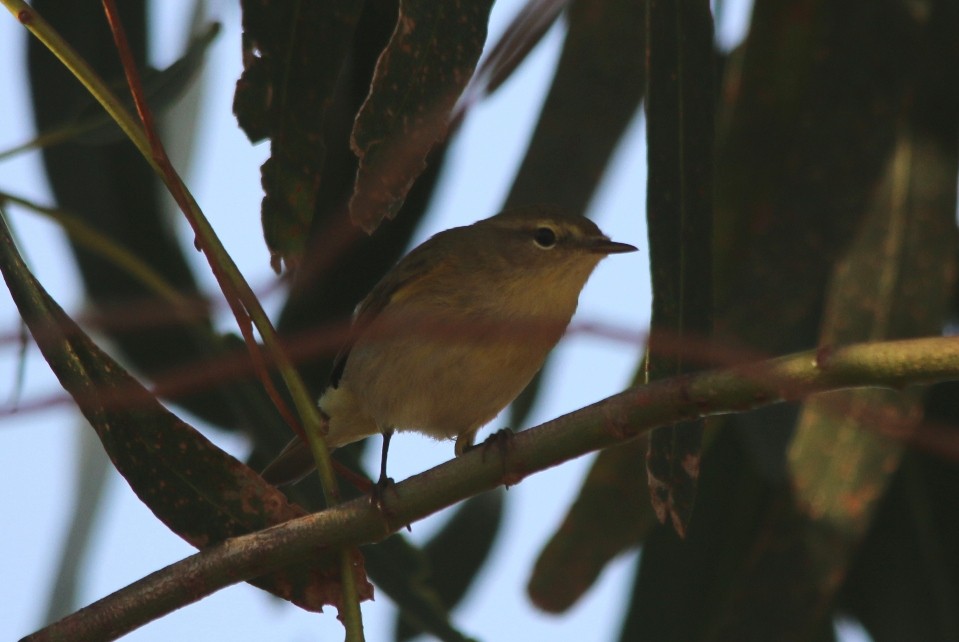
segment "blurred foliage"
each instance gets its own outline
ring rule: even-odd
[[[695,366],[720,365],[817,347],[827,359],[830,347],[848,342],[941,333],[959,318],[956,217],[959,131],[959,4],[953,0],[755,1],[747,39],[730,53],[714,50],[706,2],[588,0],[530,0],[496,60],[481,70],[488,84],[468,95],[477,101],[503,81],[557,17],[566,25],[560,62],[506,204],[557,201],[584,213],[644,95],[650,130],[650,238],[656,307],[653,336],[680,336],[680,363],[667,362],[657,377]],[[679,501],[686,538],[651,522],[641,444],[627,444],[599,456],[570,515],[545,549],[529,586],[535,602],[554,612],[571,606],[620,550],[643,545],[621,633],[621,640],[830,640],[836,616],[853,616],[875,640],[959,640],[959,521],[955,505],[959,463],[940,437],[959,428],[959,396],[953,383],[924,389],[836,394],[709,421],[695,506]],[[273,255],[284,260],[290,289],[278,323],[312,391],[323,390],[332,352],[323,340],[402,253],[429,203],[450,135],[443,125],[471,73],[487,29],[488,3],[350,2],[331,2],[297,14],[270,0],[243,1],[245,71],[234,98],[237,115],[250,139],[270,138],[272,156],[263,168],[265,236]],[[257,469],[282,447],[291,434],[251,375],[247,355],[234,337],[215,335],[184,254],[163,213],[156,180],[128,142],[89,145],[69,142],[43,149],[45,168],[58,205],[133,252],[181,293],[189,309],[177,309],[86,246],[72,245],[96,324],[133,368],[174,403],[219,427],[248,434],[254,446],[249,465]],[[482,570],[501,526],[502,496],[465,502],[422,551],[399,535],[364,551],[370,576],[404,613],[398,640],[419,628],[448,640],[464,638],[449,615]],[[38,0],[33,4],[105,79],[120,78],[119,62],[98,3]],[[84,101],[83,90],[33,38],[27,56],[35,119],[40,132],[61,126]],[[149,15],[143,0],[127,0],[121,12],[138,64],[145,68]],[[321,504],[312,480],[293,489],[290,496],[309,510]],[[366,227],[393,216],[368,238],[349,219],[362,202]],[[394,91],[405,88],[402,118],[395,122]],[[165,385],[194,372],[209,373],[186,386]],[[360,444],[336,454],[355,467]],[[532,404],[536,386],[519,403],[518,417]],[[411,15],[434,26],[417,33]]]
[[[959,50],[954,34],[959,8],[955,2],[777,2],[757,0],[747,40],[729,56],[719,88],[715,172],[715,344],[738,360],[820,346],[826,356],[830,345],[867,338],[941,332],[956,314],[947,307],[955,286],[957,141],[959,86],[954,79]],[[878,469],[855,441],[908,443],[928,426],[918,416],[902,426],[885,424],[899,416],[863,401],[874,412],[843,414],[844,404],[827,405],[826,396],[804,403],[804,417],[817,405],[831,410],[795,432],[799,406],[781,406],[727,418],[704,458],[697,503],[684,544],[658,532],[646,540],[624,640],[804,640],[833,638],[831,620],[838,612],[860,619],[874,640],[901,639],[902,630],[914,639],[955,639],[954,612],[959,576],[947,571],[925,576],[925,589],[936,595],[916,609],[893,601],[899,592],[883,588],[901,583],[915,585],[917,569],[948,565],[955,553],[956,532],[924,520],[898,532],[922,529],[917,547],[903,538],[903,555],[913,554],[909,564],[884,566],[867,556],[893,549],[889,521],[875,520],[870,502],[881,501],[888,476],[898,476],[895,457]],[[844,488],[873,488],[874,500],[854,493],[832,502],[830,512],[812,511],[795,479],[812,479],[823,499]],[[916,488],[900,506],[927,505],[950,486]],[[820,444],[815,453],[785,458],[795,438],[807,441],[814,431]],[[845,583],[861,563],[870,566],[872,582]],[[824,485],[814,472],[827,464],[843,481]],[[959,474],[953,459],[943,466],[946,476]],[[855,440],[837,441],[855,425]],[[863,328],[839,333],[840,324]]]
[[[646,102],[648,165],[647,186],[647,219],[653,299],[648,343],[644,366],[644,382],[692,372],[703,367],[702,348],[713,331],[713,175],[715,124],[715,60],[712,16],[708,3],[673,3],[649,1],[647,15],[647,93]],[[692,513],[700,464],[704,420],[694,420],[655,429],[650,435],[646,469],[652,504],[660,521],[669,521],[680,536],[685,536]]]
[[[289,503],[279,491],[246,466],[232,458],[163,407],[153,395],[91,341],[39,285],[16,250],[5,221],[0,218],[0,269],[23,319],[55,375],[93,427],[116,468],[138,496],[164,524],[199,549],[305,515],[303,508]],[[252,583],[317,613],[326,605],[340,603],[339,565],[334,551],[327,551],[324,562],[312,568],[295,565],[277,574],[254,579]],[[354,563],[359,595],[364,599],[372,598],[372,587],[366,580],[361,558]]]

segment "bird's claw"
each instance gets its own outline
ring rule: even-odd
[[[485,462],[486,456],[491,448],[496,448],[501,456],[506,456],[511,446],[512,440],[514,433],[509,427],[505,427],[489,435],[482,443],[470,446],[466,451],[478,448],[482,449],[481,459]]]
[[[390,515],[385,503],[385,496],[388,491],[392,491],[395,495],[395,484],[393,478],[381,476],[372,488],[370,496],[370,503],[386,516]]]

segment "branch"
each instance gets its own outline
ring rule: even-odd
[[[406,525],[500,484],[515,485],[527,476],[601,448],[629,440],[658,426],[713,415],[740,412],[779,402],[794,400],[819,392],[865,387],[895,388],[959,378],[959,337],[939,337],[858,345],[800,353],[766,361],[661,380],[631,389],[514,436],[504,450],[481,447],[396,485],[395,492],[387,494],[383,513],[370,505],[367,499],[359,499],[264,530],[228,540],[159,570],[24,639],[30,641],[65,639],[103,640],[117,637],[227,586],[297,563],[317,561],[321,548],[376,543]]]

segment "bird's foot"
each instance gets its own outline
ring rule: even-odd
[[[370,503],[374,506],[381,512],[388,516],[389,512],[385,504],[385,497],[387,492],[391,492],[394,495],[396,495],[394,480],[389,477],[381,476],[373,486],[370,495]]]
[[[501,456],[505,457],[508,453],[511,447],[514,433],[509,427],[505,427],[491,434],[478,446],[482,448],[482,458],[484,462],[487,454],[491,449],[495,448]]]
[[[396,513],[388,507],[385,500],[388,493],[398,497],[395,487],[395,483],[393,479],[388,477],[381,477],[372,487],[370,495],[370,504],[377,509],[383,518],[387,526],[391,529],[398,525],[394,523],[396,517]],[[411,527],[407,522],[404,527],[411,532]],[[405,525],[400,522],[400,526]]]

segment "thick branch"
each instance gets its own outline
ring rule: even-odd
[[[745,411],[777,402],[797,399],[816,392],[858,387],[900,387],[959,378],[959,338],[931,338],[850,346],[802,353],[762,362],[658,381],[631,389],[514,436],[507,449],[479,448],[396,485],[385,498],[390,520],[363,498],[214,546],[158,571],[32,635],[24,640],[80,639],[91,640],[112,639],[224,587],[289,565],[317,559],[320,547],[364,544],[381,540],[399,528],[471,496],[503,484],[516,484],[528,475],[628,439],[662,425],[705,416]]]

